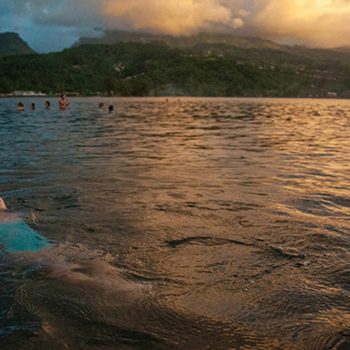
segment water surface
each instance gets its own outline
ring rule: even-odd
[[[6,199],[11,209],[31,218],[29,225],[51,241],[51,249],[45,252],[0,256],[0,345],[1,349],[274,349],[350,349],[350,102],[331,100],[171,99],[104,99],[105,103],[116,105],[113,115],[97,109],[98,99],[71,99],[71,109],[61,112],[53,99],[51,112],[43,109],[44,100],[36,98],[37,110],[17,113],[15,99],[0,99],[0,192]]]

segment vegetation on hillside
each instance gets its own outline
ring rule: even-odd
[[[0,33],[0,56],[18,55],[29,54],[34,53],[34,52],[25,41],[23,41],[17,33]]]
[[[150,43],[122,42],[114,45],[84,45],[65,50],[59,53],[4,57],[0,58],[0,93],[9,93],[13,91],[38,91],[54,94],[64,91],[86,95],[103,94],[107,95],[128,96],[188,95],[197,96],[315,96],[325,97],[330,92],[335,92],[340,96],[346,96],[350,90],[350,66],[345,59],[338,59],[349,54],[340,51],[339,56],[315,57],[310,51],[299,53],[288,52],[284,50],[269,48],[245,48],[225,44],[205,43],[187,48],[175,48],[159,43]]]
[[[282,50],[287,47],[262,38],[252,37],[244,37],[230,34],[214,33],[200,33],[188,36],[173,36],[169,35],[144,32],[113,30],[115,31],[105,31],[102,36],[93,38],[91,37],[81,37],[74,46],[78,46],[90,44],[95,45],[114,45],[120,43],[132,42],[143,43],[162,43],[173,48],[191,48],[198,45],[207,44],[224,44],[237,47],[244,48],[271,49],[275,49]]]

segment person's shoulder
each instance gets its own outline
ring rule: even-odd
[[[3,198],[0,197],[0,210],[6,210],[7,208],[5,201],[4,202]]]
[[[20,216],[19,218],[18,214],[5,212],[0,212],[0,224],[5,224],[14,223],[20,221]]]

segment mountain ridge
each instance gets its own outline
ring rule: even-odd
[[[5,33],[0,33],[0,56],[23,55],[30,54],[34,54],[35,52],[20,36],[18,33],[12,32],[3,32]]]
[[[84,95],[137,96],[211,96],[282,97],[350,97],[350,60],[346,64],[326,58],[314,60],[314,54],[307,57],[271,49],[245,49],[219,44],[217,52],[213,45],[183,49],[173,48],[161,43],[146,44],[131,42],[112,45],[84,45],[68,49],[58,53],[30,55],[8,56],[0,58],[0,71],[4,72],[0,77],[0,94],[8,94],[14,91],[39,91],[49,94],[56,94],[64,91]]]
[[[209,51],[213,50],[218,54],[233,54],[235,50],[239,49],[250,50],[263,50],[267,51],[271,50],[277,53],[282,53],[295,56],[299,56],[303,59],[310,59],[318,61],[333,61],[346,64],[350,63],[350,48],[342,47],[332,49],[314,48],[298,45],[290,46],[292,45],[279,44],[271,40],[252,36],[242,36],[231,34],[201,32],[197,34],[188,36],[174,36],[162,34],[154,34],[145,32],[114,30],[116,31],[106,31],[103,36],[94,38],[90,37],[82,37],[71,47],[78,47],[84,45],[114,45],[120,43],[132,42],[146,44],[163,44],[169,46],[170,48],[183,49],[205,50]]]
[[[56,53],[29,55],[20,55],[0,57],[0,93],[7,94],[16,91],[41,91],[48,94],[56,94],[64,91],[86,95],[136,96],[161,96],[170,95],[193,96],[245,96],[288,97],[350,97],[350,50],[342,49],[332,50],[280,45],[264,39],[240,37],[228,35],[202,33],[192,37],[174,37],[141,33],[119,32],[106,37],[86,40],[82,39],[73,47]],[[120,41],[113,45],[114,40]]]
[[[124,42],[153,43],[164,43],[170,47],[179,48],[188,48],[193,47],[199,44],[225,44],[245,48],[250,48],[281,49],[286,46],[278,44],[270,40],[257,37],[240,36],[236,35],[219,33],[200,32],[194,35],[184,36],[175,36],[163,34],[155,34],[147,32],[135,31],[128,31],[117,30],[113,31],[105,31],[103,36],[97,37],[82,37],[72,46],[75,47],[87,44],[108,45],[112,45]]]

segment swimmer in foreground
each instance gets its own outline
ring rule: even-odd
[[[0,210],[2,211],[7,210],[7,209],[6,205],[4,201],[0,196]]]
[[[48,240],[30,227],[25,221],[15,214],[7,212],[7,208],[4,201],[0,196],[0,255],[7,253],[32,252],[36,253],[50,246],[50,244]]]
[[[0,258],[9,259],[13,267],[20,266],[30,266],[31,270],[44,268],[47,277],[69,283],[76,284],[80,286],[84,283],[86,287],[98,288],[102,293],[106,293],[106,297],[110,297],[111,293],[128,293],[128,298],[136,298],[144,293],[143,290],[149,287],[143,283],[138,283],[128,279],[123,276],[123,271],[113,265],[115,259],[108,254],[101,256],[101,252],[88,249],[79,244],[52,244],[44,237],[34,230],[22,219],[17,215],[8,211],[4,201],[0,196]]]

